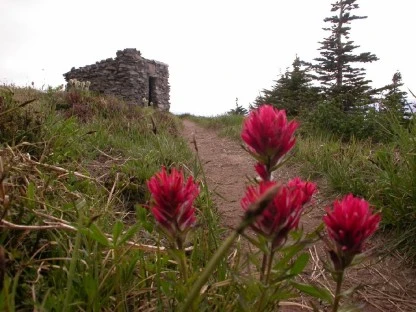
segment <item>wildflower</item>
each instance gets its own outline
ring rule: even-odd
[[[262,180],[266,181],[270,180],[269,174],[267,170],[267,167],[261,163],[257,163],[255,166],[255,169],[256,171],[259,175]]]
[[[327,213],[323,218],[329,237],[335,244],[336,248],[330,251],[331,258],[336,268],[343,268],[349,265],[355,255],[362,252],[364,242],[376,231],[381,220],[380,213],[373,214],[368,202],[363,199],[355,197],[350,193],[340,201],[335,201],[333,205],[333,209],[327,208]]]
[[[275,197],[258,218],[251,227],[256,232],[272,242],[272,250],[280,246],[285,241],[290,230],[297,228],[304,205],[309,202],[315,190],[315,184],[308,182],[304,182],[299,179],[290,181],[287,185],[282,186]],[[277,184],[271,181],[262,181],[256,186],[249,186],[244,197],[241,202],[242,208],[245,210],[272,186]]]
[[[316,185],[315,183],[302,181],[299,177],[297,177],[288,182],[288,187],[302,190],[301,196],[301,200],[302,204],[303,205],[309,202],[311,199],[316,190]]]
[[[241,136],[247,146],[249,151],[257,160],[261,164],[265,165],[269,174],[273,171],[275,167],[286,153],[292,149],[295,143],[294,133],[298,126],[297,121],[287,121],[285,110],[279,110],[270,105],[266,104],[251,112],[244,122]]]
[[[181,244],[185,238],[188,231],[196,221],[195,214],[195,210],[193,203],[199,193],[198,185],[194,181],[192,177],[189,177],[185,184],[183,173],[173,168],[169,175],[163,167],[162,171],[156,174],[149,180],[147,184],[152,196],[152,205],[151,212],[162,229],[171,239],[175,239],[178,244]]]

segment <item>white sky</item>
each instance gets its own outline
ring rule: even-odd
[[[238,0],[212,0],[208,1],[188,0],[120,0],[116,1],[94,0],[0,0],[0,83],[14,83],[23,87],[34,81],[37,88],[47,85],[57,86],[65,82],[62,75],[73,67],[85,66],[110,57],[114,58],[116,51],[126,48],[135,48],[141,51],[143,57],[169,63],[171,91],[171,111],[175,113],[188,112],[199,115],[214,115],[226,112],[235,106],[235,98],[239,97],[239,104],[247,108],[263,88],[269,88],[280,73],[290,66],[297,53],[305,62],[319,56],[319,43],[327,35],[321,28],[326,26],[322,19],[331,15],[331,4],[336,0]],[[351,40],[362,47],[356,52],[373,52],[381,59],[367,66],[367,78],[371,79],[375,88],[389,84],[395,71],[400,70],[406,87],[416,91],[415,30],[414,21],[416,2],[412,0],[383,1],[379,0],[357,0],[360,8],[354,12],[359,15],[368,15],[368,19],[352,22]]]

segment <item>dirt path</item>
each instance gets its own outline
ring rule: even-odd
[[[254,162],[238,143],[229,139],[218,137],[215,131],[206,129],[188,120],[183,120],[183,135],[191,145],[194,134],[197,142],[199,154],[203,164],[210,190],[213,194],[213,199],[220,212],[220,219],[223,226],[227,228],[234,228],[240,220],[241,212],[240,202],[245,190],[247,177],[254,177],[255,173],[253,168]],[[416,270],[406,267],[398,254],[387,257],[380,255],[373,257],[363,265],[350,270],[347,275],[346,285],[356,285],[361,283],[368,286],[359,291],[356,300],[361,303],[365,304],[363,311],[416,311]],[[325,256],[325,247],[318,243],[315,248],[309,250],[311,257],[311,266],[303,279],[319,284],[323,287],[327,287],[331,283],[325,274],[321,262],[317,259]],[[319,194],[315,202],[314,208],[302,217],[302,224],[306,231],[313,229],[321,222],[325,207],[330,202]],[[286,181],[298,175],[298,169],[291,167],[282,167],[275,176],[276,180]],[[383,246],[383,238],[372,239],[372,246]],[[286,311],[296,311],[292,309]]]
[[[229,139],[218,137],[215,131],[203,128],[193,122],[188,120],[183,121],[184,127],[183,134],[190,144],[193,139],[193,135],[195,135],[200,156],[202,160],[205,172],[207,177],[210,190],[214,195],[214,201],[220,211],[221,215],[222,225],[227,228],[234,228],[240,220],[242,210],[240,205],[240,201],[246,188],[247,177],[255,177],[254,162],[242,148],[238,143]],[[293,172],[284,167],[276,176],[277,179],[285,181],[292,178]]]

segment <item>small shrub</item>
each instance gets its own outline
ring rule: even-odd
[[[307,132],[316,133],[322,133],[331,134],[343,139],[343,141],[347,141],[353,138],[361,139],[363,140],[370,139],[374,141],[384,141],[387,139],[380,124],[379,114],[372,107],[362,108],[358,108],[348,111],[343,111],[341,107],[335,102],[323,102],[318,105],[316,109],[310,112],[304,111],[300,119],[303,120],[303,125],[302,129],[303,133]]]

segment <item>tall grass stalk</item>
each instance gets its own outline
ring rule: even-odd
[[[246,212],[241,222],[231,234],[227,238],[211,258],[200,276],[192,287],[189,294],[186,299],[184,304],[180,310],[184,312],[190,310],[198,296],[201,289],[208,280],[212,273],[217,267],[219,263],[229,250],[237,237],[244,232],[247,227],[255,221],[255,220],[264,210],[277,193],[280,186],[276,185],[268,190],[254,203],[251,206]]]
[[[370,203],[382,211],[384,229],[396,233],[396,238],[391,247],[396,246],[402,246],[410,252],[410,259],[416,255],[416,249],[409,242],[416,239],[416,219],[415,215],[416,207],[416,181],[414,177],[416,173],[416,151],[415,147],[416,129],[416,120],[412,119],[405,125],[393,114],[386,113],[380,121],[381,126],[384,130],[386,139],[390,137],[390,141],[383,143],[374,143],[369,140],[358,140],[353,138],[348,141],[344,141],[331,135],[319,134],[305,134],[300,137],[297,144],[294,162],[301,165],[302,172],[315,178],[322,177],[328,182],[329,190],[337,194],[351,193],[368,199]]]
[[[66,294],[65,299],[63,303],[62,311],[65,312],[69,310],[69,306],[71,301],[73,297],[73,284],[75,276],[75,272],[76,268],[79,258],[79,251],[81,244],[82,236],[80,231],[77,231],[77,233],[75,239],[75,243],[72,256],[68,273],[66,288]],[[83,226],[80,218],[79,225],[80,227]]]

